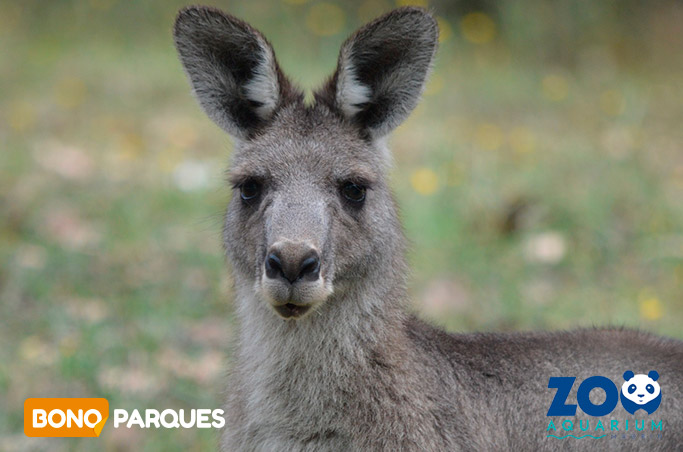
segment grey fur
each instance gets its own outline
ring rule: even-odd
[[[651,450],[683,449],[683,342],[630,330],[596,329],[549,333],[489,334],[449,334],[419,320],[408,311],[405,281],[404,239],[386,177],[389,161],[380,138],[401,122],[416,105],[436,48],[437,34],[434,18],[419,8],[400,8],[360,29],[343,45],[336,74],[316,95],[315,105],[307,106],[279,70],[273,56],[269,63],[278,77],[277,105],[265,112],[246,100],[243,86],[257,74],[255,68],[272,49],[258,32],[236,19],[212,8],[193,7],[180,11],[175,28],[176,45],[199,100],[211,118],[238,139],[229,176],[235,188],[227,211],[224,232],[225,251],[234,271],[239,335],[229,383],[222,446],[225,451],[526,450],[634,450],[644,445]],[[547,412],[555,392],[547,387],[550,376],[574,376],[578,378],[568,402],[575,402],[578,383],[587,377],[600,374],[619,384],[626,369],[640,373],[657,369],[663,396],[660,408],[650,417],[641,410],[629,417],[619,406],[608,419],[662,419],[662,438],[646,440],[546,438]],[[286,247],[292,257],[304,249],[315,249],[321,256],[320,277],[315,281],[286,282],[264,276],[264,259],[276,247]],[[348,180],[368,187],[363,207],[348,202],[341,193]],[[301,317],[284,319],[274,310],[289,300],[311,308]],[[261,192],[254,202],[242,201],[239,191],[250,181],[259,181]],[[342,77],[367,86],[359,91],[340,89],[340,72],[353,68]],[[244,54],[243,43],[251,43],[254,54]],[[577,419],[598,420],[584,416],[579,408]]]
[[[271,118],[276,108],[298,96],[280,70],[273,53],[272,47],[259,32],[240,20],[208,7],[182,9],[176,19],[174,30],[174,40],[181,60],[192,85],[194,93],[208,116],[228,133],[243,139],[247,138]]]

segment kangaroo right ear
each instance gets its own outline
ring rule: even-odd
[[[359,29],[342,46],[339,57],[337,70],[326,86],[315,97],[322,101],[362,128],[373,138],[379,138],[387,134],[407,118],[417,104],[425,83],[438,43],[438,26],[436,20],[425,10],[413,7],[405,7],[394,10]]]
[[[182,63],[192,85],[195,96],[209,117],[225,131],[238,138],[247,138],[269,120],[283,100],[293,89],[278,67],[272,48],[262,34],[244,22],[217,9],[206,7],[192,6],[181,10],[176,19],[174,29],[174,41]]]

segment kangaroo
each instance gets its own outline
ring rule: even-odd
[[[198,102],[213,121],[234,138],[235,146],[228,178],[233,188],[225,219],[223,242],[234,276],[239,333],[229,384],[221,446],[226,451],[347,451],[568,450],[576,447],[588,450],[681,450],[683,446],[683,342],[627,329],[584,329],[566,332],[535,332],[511,334],[450,334],[419,320],[407,306],[405,240],[387,179],[392,161],[384,138],[409,115],[418,102],[437,48],[438,28],[435,19],[421,8],[398,8],[360,28],[341,47],[336,70],[309,103],[281,71],[269,41],[250,25],[217,9],[197,6],[180,10],[174,26],[175,45]],[[616,388],[643,387],[656,379],[661,399],[631,415],[614,401]],[[593,376],[603,376],[603,386],[578,397],[580,383]],[[574,384],[559,389],[549,378],[566,377]],[[549,415],[550,404],[559,404],[568,415]],[[597,416],[595,410],[614,406],[613,412]],[[636,377],[639,386],[623,382]]]

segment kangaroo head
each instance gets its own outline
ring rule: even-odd
[[[418,101],[437,46],[438,30],[435,19],[418,8],[400,8],[362,27],[342,45],[335,73],[315,95],[314,105],[305,105],[303,96],[281,72],[270,44],[261,33],[234,17],[209,7],[189,7],[179,12],[174,29],[175,44],[198,101],[209,117],[235,139],[235,150],[229,176],[234,189],[227,211],[223,242],[239,283],[253,288],[258,302],[270,305],[283,318],[300,318],[325,302],[333,292],[339,294],[377,278],[397,272],[395,254],[400,254],[401,232],[386,176],[390,159],[383,139],[411,113]]]

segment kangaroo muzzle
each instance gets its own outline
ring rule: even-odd
[[[326,240],[328,220],[326,216],[326,210],[323,203],[315,203],[293,202],[291,194],[282,200],[275,201],[270,210],[270,220],[266,225],[266,238],[272,241],[266,250],[260,287],[264,296],[273,308],[281,317],[289,319],[302,317],[327,298],[332,292],[331,282],[325,278],[326,263],[320,247]]]

